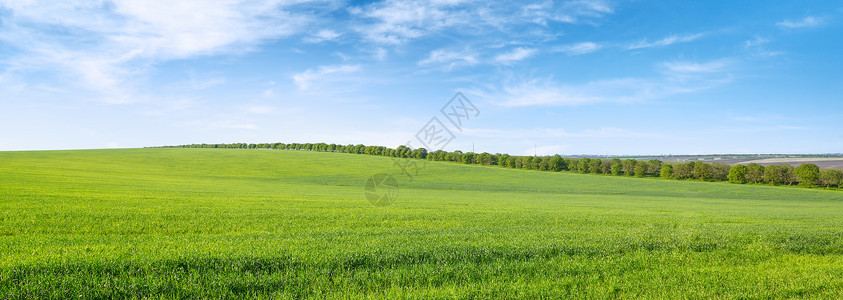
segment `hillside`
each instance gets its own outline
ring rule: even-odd
[[[326,152],[222,149],[123,149],[71,151],[0,152],[0,297],[117,297],[166,295],[185,297],[324,297],[335,296],[468,297],[777,297],[842,297],[843,291],[843,192],[826,190],[533,171],[429,161],[413,180],[396,175],[400,185],[397,200],[389,206],[373,207],[364,196],[364,182],[375,173],[397,173],[391,158]]]

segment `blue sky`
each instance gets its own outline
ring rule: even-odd
[[[843,4],[837,1],[459,1],[233,1],[40,1],[0,0],[0,150],[104,148],[227,142],[318,142],[396,146],[407,143],[459,90],[479,108],[481,114],[467,123],[446,148],[518,154],[619,154],[788,153],[843,153]]]

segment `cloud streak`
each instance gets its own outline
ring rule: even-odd
[[[490,92],[474,92],[478,95],[497,105],[506,107],[547,106],[572,106],[601,103],[628,103],[641,102],[700,91],[731,82],[731,76],[727,72],[732,62],[727,59],[706,62],[696,62],[680,61],[663,63],[659,65],[662,76],[650,78],[637,78],[633,77],[598,80],[575,84],[558,83],[548,78],[506,82],[499,88],[494,89]]]
[[[509,52],[497,55],[494,60],[503,64],[509,64],[526,59],[538,52],[534,49],[528,48],[518,47]]]
[[[669,46],[678,43],[684,43],[693,41],[700,38],[705,34],[699,33],[695,34],[679,36],[675,35],[671,35],[659,40],[653,42],[649,42],[645,39],[639,41],[631,44],[627,46],[627,50],[632,50],[648,48]]]
[[[809,16],[799,20],[794,21],[792,20],[785,20],[777,23],[776,25],[781,27],[794,29],[799,28],[815,27],[823,24],[822,19],[813,16]]]

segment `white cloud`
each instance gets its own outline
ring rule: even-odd
[[[509,52],[501,54],[495,57],[495,61],[500,63],[507,64],[523,60],[535,54],[537,50],[529,48],[518,47]]]
[[[318,43],[326,41],[331,41],[335,40],[341,36],[342,34],[332,30],[326,29],[319,31],[311,36],[304,39],[304,42],[311,43]]]
[[[606,2],[597,0],[592,0],[588,1],[572,1],[562,2],[558,6],[552,1],[546,1],[538,3],[532,3],[525,5],[521,8],[522,17],[530,20],[535,23],[545,25],[549,22],[572,23],[578,23],[585,19],[601,18],[606,14],[610,14],[614,11]]]
[[[442,49],[431,51],[427,58],[417,63],[421,66],[428,65],[443,65],[443,69],[450,70],[459,66],[474,65],[478,63],[478,62],[474,55],[468,51],[450,51]]]
[[[823,20],[819,18],[811,16],[809,16],[799,20],[795,21],[789,20],[782,21],[777,23],[778,26],[788,28],[800,28],[813,27],[818,26],[823,24]]]
[[[760,37],[756,37],[753,39],[744,41],[744,48],[752,53],[757,56],[768,57],[772,57],[782,55],[786,53],[782,51],[771,51],[765,49],[764,45],[770,42],[772,40]]]
[[[21,50],[20,54],[10,59],[23,66],[25,71],[58,71],[83,87],[101,93],[108,102],[131,102],[133,85],[148,68],[159,61],[225,53],[236,53],[246,51],[263,40],[287,36],[299,31],[310,22],[311,17],[300,14],[292,14],[286,11],[301,2],[255,1],[204,1],[200,0],[180,1],[155,0],[143,1],[116,0],[105,2],[69,1],[3,1],[0,5],[9,11],[0,30],[0,41]]]
[[[568,1],[556,4],[552,1],[526,4],[519,2],[489,2],[470,0],[445,0],[433,1],[411,0],[387,0],[349,9],[352,15],[360,18],[353,28],[368,40],[380,44],[400,44],[447,29],[453,32],[465,32],[474,36],[482,36],[492,32],[509,32],[513,27],[529,23],[545,24],[551,22],[577,23],[584,19],[596,19],[613,12],[612,8],[603,1],[593,0]],[[553,29],[536,30],[532,33],[518,32],[521,37],[525,34],[545,35]]]
[[[662,64],[669,72],[678,73],[706,73],[719,72],[723,71],[726,66],[729,65],[729,60],[723,59],[702,63],[685,61],[667,62]]]
[[[651,78],[619,78],[598,80],[575,84],[565,84],[556,82],[548,78],[506,82],[499,88],[492,88],[490,92],[476,91],[472,92],[496,105],[507,107],[534,106],[573,106],[598,103],[626,103],[639,102],[695,92],[715,87],[731,81],[731,76],[727,73],[731,60],[723,59],[704,63],[690,62],[671,62],[661,64],[662,76]]]
[[[554,48],[554,51],[563,52],[569,55],[580,55],[594,52],[599,50],[603,47],[601,45],[591,42],[584,42],[568,45],[562,46]]]
[[[666,37],[660,40],[652,42],[648,42],[646,38],[638,42],[628,45],[627,49],[631,50],[647,48],[668,46],[677,43],[681,43],[690,42],[695,40],[703,36],[705,34],[699,33],[695,34],[682,36],[672,35]]]
[[[309,69],[301,73],[296,74],[292,76],[294,83],[302,90],[307,90],[317,81],[329,81],[337,79],[333,76],[353,73],[359,71],[361,67],[358,65],[340,65],[336,66],[321,66],[315,70]]]
[[[374,21],[365,25],[358,26],[357,30],[363,34],[370,41],[383,44],[399,44],[411,39],[420,37],[432,31],[458,24],[465,24],[470,21],[467,10],[453,9],[467,1],[422,1],[389,0],[372,4],[362,8],[358,7],[350,9],[350,14]]]
[[[272,106],[250,105],[246,106],[240,107],[241,110],[249,114],[262,115],[271,114],[275,112],[276,108]]]

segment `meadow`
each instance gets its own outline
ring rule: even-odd
[[[430,161],[414,180],[396,175],[401,187],[396,201],[387,207],[373,207],[364,196],[364,181],[374,173],[397,173],[388,157],[320,152],[230,149],[154,149],[0,152],[0,298],[368,298],[391,297],[414,298],[716,298],[843,298],[843,192],[827,190],[534,171]]]

